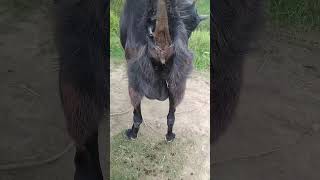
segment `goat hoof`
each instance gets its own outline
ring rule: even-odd
[[[175,134],[173,133],[169,134],[166,134],[166,141],[168,142],[172,142],[175,138]]]
[[[131,130],[133,129],[127,129],[126,131],[126,135],[129,140],[135,140],[137,138],[137,134],[133,134],[135,133]]]

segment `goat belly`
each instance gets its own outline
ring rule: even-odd
[[[166,83],[166,81],[161,79],[159,79],[155,81],[146,88],[143,88],[144,94],[148,99],[156,99],[160,101],[163,101],[167,99],[168,97],[168,89]]]

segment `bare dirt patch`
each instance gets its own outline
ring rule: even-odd
[[[9,180],[32,179],[37,180],[72,179],[73,175],[73,151],[70,145],[71,141],[66,132],[63,114],[60,105],[60,101],[58,91],[58,85],[57,56],[53,40],[53,30],[48,9],[44,8],[36,8],[31,11],[20,13],[19,17],[10,14],[9,10],[3,11],[0,20],[0,116],[1,122],[0,139],[1,143],[0,148],[0,180]],[[52,158],[61,153],[62,153],[57,160],[50,163],[45,162],[38,166],[30,164],[36,164]],[[21,166],[28,168],[14,169]],[[30,5],[32,7],[39,7]]]
[[[260,39],[252,44],[253,52],[248,55],[244,68],[244,83],[236,116],[232,125],[216,146],[212,147],[215,163],[213,167],[213,178],[220,180],[236,179],[241,180],[270,180],[282,180],[286,179],[295,180],[304,179],[315,180],[320,179],[318,171],[320,154],[319,138],[320,110],[320,60],[319,32],[309,33],[291,33],[284,31],[276,31],[270,29],[262,34]]]

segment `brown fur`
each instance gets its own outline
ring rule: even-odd
[[[69,134],[73,139],[77,146],[82,147],[86,142],[89,137],[95,132],[97,132],[99,122],[102,118],[103,114],[103,109],[97,105],[96,100],[88,95],[82,94],[78,91],[70,84],[66,82],[61,82],[61,91],[62,97],[61,97],[63,105],[64,113],[65,114],[67,127]]]

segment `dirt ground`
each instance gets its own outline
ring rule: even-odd
[[[261,35],[260,40],[252,44],[253,52],[248,55],[244,71],[244,82],[240,102],[234,122],[216,146],[212,147],[212,151],[215,161],[213,168],[213,178],[219,180],[228,180],[232,179],[243,180],[299,180],[303,179],[314,180],[320,179],[320,174],[318,170],[320,166],[320,146],[319,142],[320,132],[320,38],[320,32],[294,34],[288,33],[283,30],[277,32],[269,29]]]
[[[67,136],[58,90],[58,74],[57,53],[54,45],[51,16],[47,8],[41,8],[29,12],[28,16],[21,17],[17,18],[9,13],[2,13],[0,17],[0,115],[1,122],[0,131],[0,175],[0,180],[19,180],[23,179],[28,180],[65,180],[73,179],[74,168],[73,164],[74,148],[68,135]],[[99,132],[100,142],[101,162],[106,162],[106,145],[107,141],[106,128],[106,120],[102,122]]]
[[[185,144],[185,147],[178,147],[189,150],[184,152],[187,160],[182,167],[182,173],[177,177],[185,179],[209,179],[210,175],[210,123],[210,95],[209,78],[194,71],[187,83],[187,87],[184,100],[177,108],[174,130],[177,139],[189,140],[189,143]],[[132,126],[132,109],[128,93],[128,80],[126,74],[126,68],[122,65],[111,65],[111,90],[110,94],[111,98],[110,102],[111,114],[111,137]],[[142,114],[144,121],[141,126],[139,133],[144,133],[145,136],[154,136],[161,139],[157,141],[164,141],[167,128],[166,122],[166,118],[169,108],[169,104],[168,100],[163,102],[144,98],[141,105],[142,109]],[[157,177],[162,177],[159,173]]]

